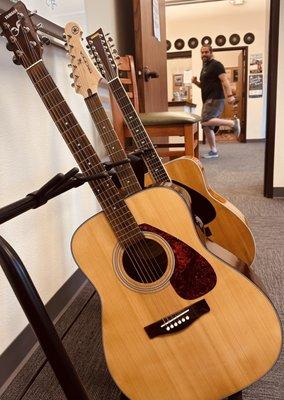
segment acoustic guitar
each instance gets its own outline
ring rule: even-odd
[[[103,32],[100,28],[95,33],[90,35],[86,38],[94,59],[95,64],[103,76],[108,82],[110,88],[124,117],[126,123],[133,136],[137,148],[143,151],[143,158],[149,170],[149,175],[145,177],[147,184],[173,181],[187,190],[191,197],[193,212],[200,218],[210,234],[209,240],[219,245],[234,255],[248,266],[252,264],[255,257],[255,244],[253,236],[242,213],[226,199],[214,191],[207,183],[202,166],[199,160],[193,157],[182,157],[163,164],[154,147],[138,115],[121,82],[116,62],[117,56],[113,56],[109,43],[110,38],[106,38]]]
[[[142,191],[123,199],[109,176],[90,183],[104,211],[85,222],[75,233],[72,240],[72,252],[78,264],[98,290],[102,305],[102,324],[104,349],[109,370],[122,391],[133,400],[159,399],[164,400],[214,400],[221,399],[251,384],[265,374],[277,360],[281,346],[281,330],[277,314],[268,298],[249,280],[208,251],[200,241],[195,228],[187,192],[181,189],[179,193],[171,188],[172,183]],[[0,16],[0,24],[12,50],[27,71],[77,162],[85,173],[104,173],[104,168],[95,152],[44,66],[41,57],[42,50],[39,40],[23,3],[19,2]]]

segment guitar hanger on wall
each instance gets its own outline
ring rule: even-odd
[[[49,20],[41,16],[35,12],[32,16],[32,20],[34,24],[38,26],[38,31],[44,34],[48,35],[48,39],[49,39],[51,44],[64,49],[64,42],[63,37],[64,29],[60,26]],[[9,0],[0,0],[0,14],[10,9],[16,3]]]

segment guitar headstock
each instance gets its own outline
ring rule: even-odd
[[[19,1],[10,9],[0,15],[0,26],[2,29],[1,35],[6,37],[8,41],[6,46],[8,50],[14,52],[13,60],[15,64],[22,64],[27,69],[41,59],[42,53],[42,44],[37,34],[36,29],[31,19],[32,12],[30,14],[23,3]]]
[[[95,64],[103,77],[108,81],[118,77],[118,71],[116,61],[119,57],[117,52],[112,43],[112,39],[105,37],[108,35],[104,35],[103,30],[100,28],[94,33],[86,37],[91,53],[92,52]]]
[[[64,37],[66,41],[66,47],[70,56],[70,65],[73,71],[70,76],[74,79],[74,84],[71,85],[75,87],[76,92],[80,94],[85,98],[97,92],[98,84],[101,78],[99,73],[94,66],[91,59],[84,49],[82,45],[82,35],[83,33],[81,27],[77,23],[73,22],[66,23]]]

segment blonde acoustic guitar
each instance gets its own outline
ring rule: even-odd
[[[221,399],[246,387],[262,377],[273,365],[277,359],[281,346],[281,330],[277,314],[269,300],[251,281],[216,257],[205,248],[197,236],[188,205],[174,189],[158,187],[147,189],[126,199],[125,203],[144,235],[149,241],[150,247],[134,240],[132,228],[125,229],[128,216],[119,213],[114,220],[122,223],[120,235],[114,234],[114,228],[103,212],[86,221],[75,233],[72,240],[72,252],[77,263],[97,289],[101,298],[103,342],[108,368],[119,387],[131,400],[214,400]],[[126,243],[118,240],[118,236],[131,242]]]

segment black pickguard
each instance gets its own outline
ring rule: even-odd
[[[178,181],[173,180],[171,181],[181,187],[187,191],[191,198],[192,204],[191,203],[192,212],[201,219],[204,225],[206,225],[215,219],[216,215],[216,213],[215,209],[209,200],[202,195],[198,192],[191,188]]]

